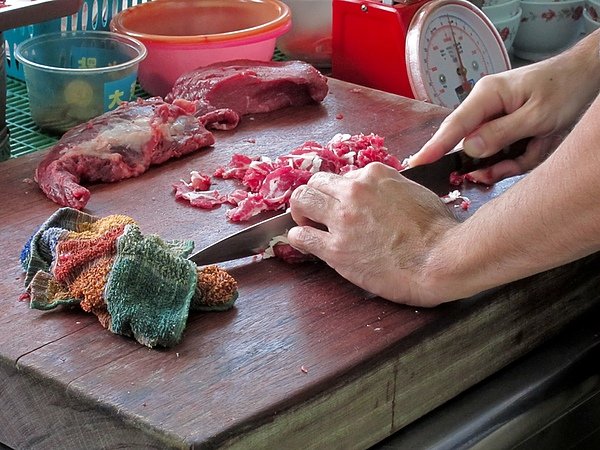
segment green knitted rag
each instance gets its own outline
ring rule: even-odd
[[[84,310],[96,314],[102,325],[114,333],[129,336],[149,347],[171,347],[181,340],[190,310],[221,311],[232,307],[237,297],[236,281],[222,269],[212,266],[200,269],[186,257],[193,251],[193,242],[186,240],[165,241],[155,235],[144,236],[135,222],[127,216],[116,215],[99,218],[71,208],[61,208],[42,225],[25,246],[20,260],[26,272],[26,285],[31,307],[37,309],[51,309],[61,304],[79,304]]]

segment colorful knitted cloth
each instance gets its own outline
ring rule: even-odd
[[[140,343],[149,347],[171,347],[179,342],[185,328],[189,311],[221,311],[231,308],[237,298],[237,283],[227,272],[215,266],[200,268],[187,259],[194,246],[192,241],[185,240],[165,241],[155,235],[144,236],[133,219],[123,215],[115,215],[99,218],[71,208],[60,208],[38,230],[24,247],[21,256],[21,264],[26,272],[25,284],[27,291],[23,297],[29,299],[31,308],[47,310],[62,304],[79,304],[84,311],[95,314],[102,325],[114,333],[133,337]]]

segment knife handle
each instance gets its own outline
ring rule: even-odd
[[[495,154],[484,158],[475,158],[468,155],[463,151],[459,152],[460,162],[460,167],[458,172],[462,174],[489,167],[503,160],[514,159],[524,154],[531,139],[532,138],[525,138],[511,144],[499,151]]]

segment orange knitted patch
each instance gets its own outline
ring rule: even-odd
[[[93,222],[82,222],[77,225],[77,231],[70,231],[65,238],[70,239],[79,239],[83,240],[88,239],[94,239],[101,235],[106,233],[109,230],[117,226],[124,226],[128,224],[135,224],[135,221],[130,217],[123,215],[110,215]]]
[[[196,290],[203,305],[210,306],[214,306],[226,303],[230,300],[237,289],[237,283],[235,279],[224,270],[214,265],[211,265],[197,270],[198,280]]]
[[[107,230],[94,238],[84,239],[73,239],[59,242],[56,248],[56,255],[55,264],[52,271],[56,279],[60,282],[69,282],[78,276],[77,272],[97,258],[114,255],[116,251],[116,241],[118,237],[122,235],[125,225],[121,224]]]
[[[99,309],[105,309],[105,302],[103,293],[110,270],[114,261],[114,257],[102,257],[93,264],[83,270],[70,285],[70,291],[72,296],[81,300],[80,305],[83,310],[87,312],[93,312]]]

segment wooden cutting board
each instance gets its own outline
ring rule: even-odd
[[[0,441],[12,447],[78,449],[87,445],[97,448],[174,448],[230,446],[236,448],[365,448],[391,434],[494,372],[560,330],[567,323],[596,304],[600,279],[595,256],[465,300],[427,310],[393,304],[372,296],[343,279],[321,262],[290,265],[274,260],[237,262],[226,266],[239,283],[240,296],[235,308],[227,312],[191,315],[182,344],[167,350],[152,350],[103,329],[94,317],[73,309],[36,312],[17,299],[23,290],[23,276],[18,260],[21,247],[40,224],[57,209],[30,180],[44,151],[0,163],[1,212],[0,361]],[[337,133],[377,133],[385,138],[390,152],[402,158],[418,150],[449,112],[439,107],[330,79],[330,93],[324,103],[244,118],[237,130],[217,133],[215,146],[154,168],[136,179],[92,186],[87,212],[98,215],[124,213],[136,219],[145,233],[159,233],[164,239],[191,238],[201,247],[247,225],[230,223],[225,219],[226,206],[206,212],[175,201],[170,186],[193,170],[209,173],[228,162],[233,153],[276,157],[311,139],[325,143]],[[491,188],[469,186],[462,190],[473,202],[469,211],[456,210],[464,218],[518,180],[512,178]],[[217,186],[225,191],[237,187],[230,181],[220,181]],[[454,189],[441,179],[440,193]]]

